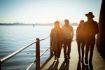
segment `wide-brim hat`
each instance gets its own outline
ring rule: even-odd
[[[94,16],[92,12],[90,12],[84,15],[88,17],[89,16],[91,16],[93,19],[94,17]]]

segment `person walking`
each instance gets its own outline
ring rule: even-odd
[[[85,33],[84,28],[85,30],[84,21],[85,20],[81,20],[79,26],[77,27],[76,34],[76,39],[78,47],[78,50],[79,60],[81,60],[81,58],[82,57],[82,62],[83,61],[84,55],[84,51],[85,39]],[[82,56],[81,57],[81,55],[82,52]]]
[[[96,35],[99,31],[97,22],[95,20],[94,22],[94,18],[93,20],[94,16],[92,12],[90,12],[84,15],[86,16],[88,20],[85,22],[85,27],[86,25],[85,29],[86,27],[86,36],[87,34],[86,39],[86,46],[85,59],[85,63],[88,64],[88,54],[90,50],[89,60],[89,63],[93,62],[92,61],[93,53],[95,42],[95,37]]]
[[[57,21],[54,23],[54,27],[51,31],[50,36],[50,40],[51,48],[55,57],[55,61],[57,58],[57,61],[60,56],[62,46],[63,36],[63,32],[61,26],[60,28],[60,23],[61,22]]]
[[[65,19],[64,21],[65,23],[63,27],[62,26],[63,32],[63,41],[64,47],[63,45],[64,51],[64,56],[65,60],[68,59],[70,59],[71,45],[71,44],[73,37],[73,28],[70,24],[68,19]]]

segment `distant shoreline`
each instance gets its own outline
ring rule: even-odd
[[[9,25],[7,26],[16,25],[27,25],[25,26],[29,25],[34,26],[38,25],[45,26],[52,26],[54,24],[16,24],[4,23],[0,23],[0,25]],[[74,26],[75,26],[79,25],[76,23],[71,24]]]
[[[46,25],[44,26],[48,25],[46,26],[50,25],[54,25],[52,24],[4,24],[0,23],[0,25],[29,25],[33,26],[40,25]]]

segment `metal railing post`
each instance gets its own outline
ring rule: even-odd
[[[36,38],[36,70],[40,70],[40,42],[39,38]]]

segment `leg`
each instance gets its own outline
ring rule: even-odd
[[[66,46],[67,47],[65,43],[63,49],[64,47],[64,58],[66,59],[67,58],[66,55],[66,48],[67,50]]]
[[[78,50],[79,60],[81,56],[80,55],[80,42],[77,42],[78,48]]]
[[[56,50],[53,51],[55,58],[54,57],[55,61],[57,58],[57,54]]]
[[[82,48],[82,60],[83,62],[84,54],[84,41],[82,44],[81,50]]]
[[[59,58],[60,46],[58,42],[57,47],[57,58]]]
[[[60,43],[58,50],[58,59],[60,57],[61,49],[62,45]]]
[[[93,70],[92,60],[93,56],[94,44],[94,43],[90,45],[90,55],[89,62],[89,66],[90,70]]]
[[[89,62],[92,62],[93,52],[94,48],[94,44],[91,44],[90,49],[90,55]]]
[[[69,42],[67,48],[68,46],[68,53],[67,51],[68,59],[70,59],[70,55],[71,49],[71,42]]]
[[[89,44],[86,45],[85,57],[85,63],[88,64],[88,56],[89,48]]]

